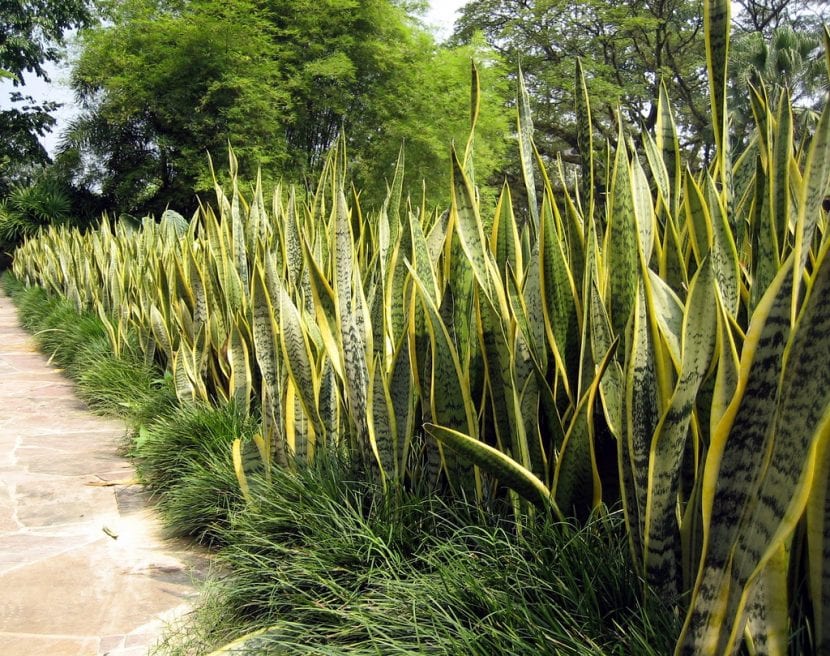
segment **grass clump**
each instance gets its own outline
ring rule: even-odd
[[[166,526],[172,535],[193,537],[201,542],[210,544],[220,542],[232,511],[240,507],[243,502],[231,457],[231,443],[236,438],[248,439],[256,430],[257,420],[231,404],[215,408],[202,404],[187,404],[161,415],[140,430],[134,442],[131,454],[135,456],[139,476],[157,496],[159,508]]]
[[[632,572],[621,516],[616,512],[597,518],[581,529],[543,517],[518,526],[508,513],[487,512],[463,502],[443,500],[432,494],[390,494],[368,483],[354,480],[342,464],[321,461],[297,471],[275,470],[271,484],[263,487],[255,503],[236,512],[223,535],[226,546],[218,553],[221,574],[212,581],[196,619],[167,641],[160,653],[175,654],[202,653],[249,632],[265,630],[238,653],[261,654],[586,654],[655,655],[669,652],[678,628],[673,617],[664,609],[643,607],[638,599],[642,584]]]

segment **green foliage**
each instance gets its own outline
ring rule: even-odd
[[[30,73],[48,82],[44,64],[59,61],[65,34],[68,30],[90,24],[90,2],[86,0],[16,0],[4,4],[2,20],[0,24],[0,78],[12,78],[15,89],[10,92],[11,103],[0,112],[0,133],[4,134],[0,148],[0,196],[4,196],[13,183],[26,183],[33,168],[48,162],[48,157],[38,139],[51,129],[55,122],[51,114],[58,107],[54,102],[37,103],[29,96],[25,96],[16,89]],[[16,107],[17,103],[24,103],[22,107]]]
[[[479,654],[508,653],[663,654],[675,629],[670,614],[639,604],[618,514],[596,519],[582,529],[548,520],[521,527],[504,517],[459,502],[449,503],[425,492],[391,496],[378,487],[354,479],[349,466],[322,458],[312,467],[294,472],[278,469],[255,505],[234,516],[218,559],[228,574],[215,582],[193,625],[185,625],[160,653],[184,653],[195,647],[203,653],[241,634],[265,629],[239,649],[264,654]]]
[[[397,4],[388,0],[262,3],[191,0],[180,4],[153,0],[132,0],[112,5],[107,25],[83,33],[81,53],[72,72],[72,84],[87,108],[65,133],[61,159],[69,164],[69,174],[88,189],[98,189],[106,205],[120,212],[160,214],[168,205],[189,211],[196,208],[193,192],[212,190],[212,178],[204,155],[224,153],[230,142],[239,156],[241,178],[252,183],[259,169],[267,182],[283,178],[310,185],[319,172],[326,154],[341,134],[347,135],[354,180],[369,191],[363,204],[378,205],[383,199],[383,185],[368,184],[370,180],[391,180],[401,142],[407,143],[407,187],[419,196],[424,179],[433,195],[448,166],[448,142],[466,137],[470,120],[462,100],[469,88],[469,61],[471,57],[494,59],[482,46],[453,49],[440,48]],[[502,77],[494,63],[484,68],[488,81],[481,126],[485,139],[476,157],[483,181],[499,166],[505,149]],[[431,202],[447,201],[446,197],[435,195]]]
[[[135,428],[142,425],[152,417],[169,409],[172,401],[170,385],[162,379],[159,371],[145,362],[144,358],[134,352],[124,352],[122,357],[114,357],[110,340],[100,317],[89,313],[78,314],[76,307],[65,299],[47,295],[42,289],[25,287],[7,272],[3,279],[3,284],[18,306],[20,319],[24,327],[35,334],[40,348],[50,355],[53,362],[64,369],[78,384],[78,393],[93,411],[126,418]]]
[[[169,533],[178,536],[190,536],[201,542],[212,544],[226,540],[225,532],[230,515],[244,503],[232,465],[229,446],[235,438],[250,439],[255,427],[253,420],[232,405],[217,408],[202,406],[182,406],[165,413],[158,413],[153,420],[142,426],[134,440],[131,454],[136,458],[138,473],[144,483],[155,493],[162,518]]]
[[[40,228],[48,225],[66,223],[70,217],[70,200],[57,185],[46,179],[42,179],[29,186],[16,186],[11,189],[6,197],[0,200],[0,248],[7,252],[11,251],[28,237],[34,236]]]
[[[313,196],[278,186],[268,207],[259,183],[249,196],[241,190],[236,157],[230,154],[228,187],[216,186],[216,210],[204,205],[190,222],[172,212],[136,231],[106,222],[96,234],[54,229],[27,243],[15,265],[20,277],[71,298],[78,309],[93,308],[105,321],[114,352],[130,351],[130,334],[170,375],[181,403],[209,402],[261,408],[261,435],[232,441],[234,472],[250,512],[295,469],[344,454],[357,475],[395,495],[426,488],[487,506],[506,498],[519,524],[532,517],[588,517],[621,500],[635,569],[663,604],[687,616],[676,654],[731,653],[742,645],[784,644],[793,633],[808,635],[825,614],[826,575],[822,558],[830,533],[821,518],[827,496],[826,461],[830,399],[826,374],[827,348],[830,269],[823,202],[830,166],[830,110],[825,107],[810,139],[794,140],[793,107],[783,93],[775,107],[764,93],[751,94],[756,133],[747,148],[733,152],[728,106],[730,2],[709,0],[703,13],[714,152],[708,169],[681,168],[680,129],[661,86],[656,106],[655,133],[639,133],[639,150],[618,113],[606,164],[603,205],[585,185],[567,185],[562,167],[547,168],[532,139],[530,107],[522,93],[518,109],[520,160],[529,206],[516,213],[506,187],[492,212],[476,191],[474,150],[481,96],[475,67],[470,102],[473,129],[464,150],[452,150],[448,213],[432,213],[403,199],[404,157],[398,163],[378,213],[363,212],[359,192],[347,195],[348,163],[344,139],[329,155]],[[338,561],[325,560],[324,576],[300,559],[291,574],[317,603],[308,616],[322,626],[330,607],[344,609]],[[583,91],[572,109],[582,144],[590,148],[594,106]],[[601,176],[591,153],[586,154],[584,176]],[[577,65],[577,88],[589,89],[583,66]],[[808,557],[809,586],[795,563]],[[787,616],[781,597],[803,611]],[[813,525],[801,540],[808,511]]]
[[[678,123],[694,145],[708,138],[705,81],[700,74],[704,61],[700,5],[684,0],[672,0],[668,2],[625,2],[550,0],[519,1],[515,0],[486,0],[466,4],[457,23],[453,40],[466,43],[480,30],[488,42],[505,57],[512,71],[522,70],[532,99],[537,142],[542,152],[552,157],[557,151],[567,158],[578,147],[573,102],[574,95],[573,62],[577,57],[581,60],[593,104],[594,126],[604,137],[613,141],[617,131],[615,116],[617,106],[621,106],[626,124],[636,130],[642,123],[651,130],[657,118],[656,105],[661,78],[670,84]]]

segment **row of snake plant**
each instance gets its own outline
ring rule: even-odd
[[[357,192],[346,187],[346,151],[335,147],[313,194],[279,187],[266,200],[260,183],[243,192],[231,154],[231,184],[189,221],[171,211],[136,230],[106,221],[93,233],[51,228],[18,250],[14,266],[18,277],[74,299],[78,307],[97,311],[109,329],[114,349],[138,348],[172,374],[180,401],[228,402],[261,409],[262,430],[251,445],[233,445],[242,490],[251,495],[245,471],[252,452],[267,465],[295,466],[325,449],[339,449],[390,487],[425,481],[446,491],[487,500],[507,493],[517,513],[547,512],[577,517],[622,500],[634,559],[649,588],[688,613],[677,654],[733,653],[745,642],[754,653],[784,654],[792,630],[788,607],[798,583],[801,543],[805,544],[814,646],[830,645],[830,497],[826,494],[830,469],[830,278],[822,203],[830,173],[830,115],[824,112],[814,134],[795,140],[792,108],[785,96],[773,107],[762,87],[750,89],[758,131],[746,149],[732,157],[726,102],[729,2],[706,2],[706,33],[716,157],[705,169],[685,170],[665,87],[660,90],[656,134],[642,133],[635,144],[621,125],[602,172],[597,164],[589,96],[578,63],[575,82],[583,183],[571,191],[561,162],[545,163],[534,147],[526,91],[520,83],[517,130],[528,205],[519,217],[506,185],[494,210],[483,217],[470,164],[474,138],[451,161],[451,206],[445,213],[431,212],[403,196],[403,153],[382,209],[363,214]],[[477,75],[473,69],[472,136],[477,114]],[[594,180],[604,175],[606,195],[600,198]]]

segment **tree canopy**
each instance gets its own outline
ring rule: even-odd
[[[5,137],[0,144],[0,194],[6,194],[11,183],[24,180],[32,167],[48,162],[48,155],[38,139],[53,127],[55,121],[51,114],[58,106],[51,102],[38,103],[32,97],[21,92],[20,88],[31,74],[48,81],[46,62],[58,62],[66,31],[89,24],[91,16],[88,0],[4,0],[0,5],[0,78],[11,78],[14,84],[9,99],[10,108],[0,110],[0,132]]]
[[[677,102],[677,118],[689,139],[697,139],[708,121],[703,93],[705,89],[705,56],[702,44],[702,17],[698,4],[682,0],[637,0],[630,2],[611,0],[484,0],[467,4],[456,26],[454,41],[465,43],[479,31],[503,55],[512,70],[522,69],[535,108],[534,121],[538,140],[547,151],[565,152],[576,147],[576,128],[573,113],[574,61],[580,57],[592,99],[596,127],[613,140],[616,133],[616,106],[622,106],[622,117],[628,125],[652,127],[656,119],[655,104],[661,79],[670,87]]]
[[[505,59],[510,70],[522,69],[534,105],[537,140],[548,155],[559,153],[565,157],[577,144],[573,111],[574,59],[580,57],[592,100],[595,127],[613,143],[616,137],[615,107],[620,106],[622,120],[635,131],[654,127],[659,84],[666,84],[682,139],[692,159],[706,160],[712,145],[704,44],[702,4],[695,0],[481,0],[466,3],[453,37],[456,43],[465,43],[479,32]],[[821,24],[828,18],[829,2],[810,0],[740,0],[734,3],[731,90],[736,100],[732,104],[738,123],[749,123],[748,80],[763,80],[769,87],[789,88],[807,107],[821,96],[817,92],[827,79],[819,53]]]
[[[61,157],[80,186],[97,187],[109,205],[134,213],[162,211],[166,205],[189,209],[194,205],[193,191],[211,188],[208,153],[219,163],[231,143],[242,165],[241,172],[251,178],[260,167],[265,177],[300,182],[314,177],[326,151],[345,129],[357,185],[378,177],[381,182],[365,186],[382,190],[384,177],[390,180],[401,142],[407,142],[408,181],[417,190],[421,179],[447,176],[450,141],[464,139],[469,126],[469,60],[481,51],[476,44],[450,50],[440,48],[409,12],[418,6],[384,0],[239,0],[230,4],[217,0],[129,0],[110,6],[104,25],[83,33],[81,53],[72,73],[72,84],[85,109],[65,136]],[[485,66],[485,106],[480,127],[487,138],[478,155],[483,173],[495,169],[506,147],[506,119],[501,115],[505,91],[493,66]]]

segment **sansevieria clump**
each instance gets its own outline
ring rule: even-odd
[[[744,643],[757,654],[786,654],[789,636],[809,623],[813,649],[830,649],[830,569],[824,557],[830,543],[830,448],[830,267],[822,202],[830,179],[830,117],[825,109],[813,135],[794,136],[793,108],[785,97],[772,107],[763,87],[749,89],[758,129],[745,150],[733,153],[729,143],[726,64],[729,50],[729,2],[705,2],[706,40],[716,155],[706,166],[683,159],[665,85],[660,87],[655,134],[639,134],[636,147],[620,121],[600,202],[591,107],[581,66],[576,62],[575,108],[582,159],[579,184],[572,186],[562,163],[541,157],[533,142],[528,94],[519,75],[517,134],[528,205],[519,216],[506,185],[493,212],[483,216],[470,162],[479,101],[477,72],[473,66],[472,133],[464,151],[451,153],[451,205],[446,211],[433,211],[403,194],[403,151],[381,211],[365,214],[346,180],[347,153],[341,143],[332,150],[313,194],[279,186],[267,199],[259,181],[244,193],[232,153],[230,190],[216,186],[216,204],[203,206],[189,221],[172,211],[135,229],[105,219],[99,230],[83,234],[62,227],[48,229],[16,251],[15,275],[100,314],[116,352],[135,348],[171,372],[180,401],[233,402],[262,414],[261,432],[249,443],[236,442],[232,454],[243,491],[255,503],[245,472],[251,461],[295,468],[324,450],[338,450],[389,487],[420,483],[485,501],[508,494],[517,513],[549,512],[576,519],[621,501],[635,563],[647,584],[644,594],[657,594],[687,614],[677,654],[733,654]],[[810,617],[791,616],[795,594],[808,594]]]

